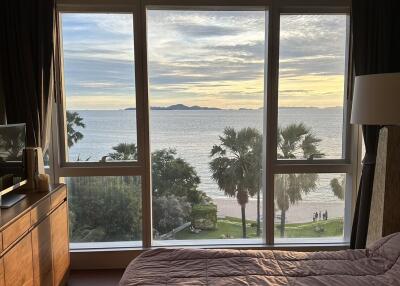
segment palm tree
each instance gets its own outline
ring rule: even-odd
[[[332,191],[337,198],[341,200],[344,200],[345,188],[345,178],[346,177],[342,176],[339,178],[333,178],[330,182],[330,186]]]
[[[226,196],[236,197],[238,203],[241,207],[242,225],[243,238],[246,238],[246,216],[245,209],[248,202],[249,196],[254,196],[259,190],[259,179],[255,180],[259,175],[259,168],[256,173],[254,168],[258,167],[254,160],[256,150],[260,135],[256,129],[250,128],[244,128],[237,132],[234,128],[227,127],[219,138],[221,143],[220,145],[214,145],[211,151],[212,160],[210,163],[210,167],[212,174],[212,179],[217,182],[219,188],[224,191]]]
[[[310,128],[306,127],[302,122],[298,124],[291,124],[282,129],[283,128],[278,128],[278,136],[277,140],[278,146],[278,159],[306,159],[311,160],[315,158],[321,158],[325,155],[317,149],[318,143],[322,140],[315,137],[312,132]]]
[[[315,137],[311,131],[312,130],[301,123],[299,124],[291,124],[283,128],[278,128],[278,136],[277,140],[278,150],[278,159],[304,159],[311,160],[315,158],[320,158],[324,156],[318,149],[318,144],[321,140]],[[280,236],[284,238],[286,218],[286,213],[290,206],[302,200],[302,195],[306,195],[311,191],[315,190],[317,186],[316,183],[318,180],[318,174],[280,174],[275,176],[275,199],[277,207],[281,211],[280,220]]]
[[[87,126],[83,123],[83,118],[78,115],[80,114],[76,112],[66,111],[67,129],[67,136],[68,146],[69,148],[82,139],[83,139],[84,135],[80,132],[76,130],[78,126],[79,127],[84,128]]]
[[[257,222],[256,235],[260,237],[261,231],[261,224],[260,219],[261,215],[260,211],[261,207],[260,203],[262,202],[260,197],[261,193],[262,181],[262,158],[263,142],[263,138],[261,134],[257,134],[252,147],[252,152],[251,169],[250,175],[253,175],[253,177],[249,176],[249,182],[253,187],[251,192],[252,194],[257,193]]]
[[[275,198],[276,204],[278,208],[281,212],[280,217],[280,236],[284,238],[286,219],[286,213],[290,206],[302,200],[302,194],[306,195],[310,192],[315,190],[317,186],[316,183],[318,180],[318,174],[313,173],[309,174],[281,174],[275,175]]]
[[[110,153],[108,154],[108,158],[109,157],[113,160],[121,160],[125,161],[132,160],[137,160],[137,148],[135,144],[124,143],[120,143],[116,146],[112,147],[112,149],[116,152]]]

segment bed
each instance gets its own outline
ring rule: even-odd
[[[297,285],[302,286],[325,285],[343,286],[388,285],[400,285],[400,232],[381,239],[370,248],[359,250],[346,250],[330,252],[303,252],[260,250],[237,250],[173,249],[157,249],[146,251],[129,264],[120,282],[120,286],[147,285]]]

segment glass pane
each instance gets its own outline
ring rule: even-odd
[[[186,241],[204,239],[231,239],[229,243],[242,242],[243,237],[260,241],[262,230],[262,164],[264,75],[265,33],[266,11],[185,11],[149,10],[148,15],[148,46],[150,87],[153,206],[153,227],[156,244],[167,244],[170,239]]]
[[[275,241],[280,242],[280,239],[295,238],[318,238],[321,243],[320,237],[329,239],[336,238],[343,238],[344,212],[345,205],[344,202],[346,186],[346,178],[345,174],[318,174],[313,173],[309,174],[275,174]]]
[[[92,247],[99,248],[111,246],[141,246],[142,229],[141,192],[141,184],[140,177],[124,177],[70,177],[65,179],[68,189],[70,232],[70,240],[74,248],[85,247]]]
[[[136,148],[137,139],[136,130],[136,114],[133,29],[133,16],[129,14],[96,14],[62,13],[62,19],[65,91],[67,138],[67,161],[80,161],[103,162],[119,160],[130,161],[137,159]]]
[[[320,158],[333,159],[339,159],[343,157],[343,109],[345,70],[346,41],[347,37],[346,28],[346,15],[282,15],[280,27],[280,69],[279,73],[278,154],[278,159],[316,159]]]

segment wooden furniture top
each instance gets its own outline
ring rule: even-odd
[[[53,197],[53,194],[57,193],[61,188],[65,186],[64,184],[58,184],[50,186],[49,192],[35,192],[31,190],[19,191],[18,193],[26,194],[26,197],[11,207],[6,209],[1,209],[0,220],[0,231],[1,231],[12,223],[20,218],[25,214],[29,212],[44,200],[50,197]]]

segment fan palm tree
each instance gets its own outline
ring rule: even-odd
[[[115,152],[107,154],[109,155],[107,156],[113,160],[121,160],[125,161],[132,160],[137,160],[137,148],[135,144],[124,143],[120,143],[116,146],[112,147],[112,148]]]
[[[318,144],[321,140],[315,137],[311,131],[312,130],[301,123],[299,124],[291,124],[283,128],[278,128],[278,136],[277,140],[278,150],[278,159],[304,159],[311,160],[315,158],[320,158],[324,156],[318,149]],[[280,236],[284,238],[286,218],[286,213],[290,206],[302,200],[302,196],[307,194],[317,188],[318,174],[280,174],[275,176],[275,199],[277,208],[280,210]]]
[[[226,196],[236,197],[238,203],[241,207],[242,226],[243,238],[246,238],[246,205],[250,196],[254,196],[259,190],[259,180],[256,182],[260,172],[254,169],[258,167],[254,160],[255,154],[260,135],[256,129],[250,128],[246,128],[242,129],[237,132],[234,128],[227,127],[219,138],[221,143],[220,145],[214,145],[211,151],[211,158],[210,167],[212,174],[212,179],[217,182],[219,188],[224,191]]]
[[[344,200],[345,190],[345,176],[341,176],[340,178],[333,178],[330,182],[330,186],[333,193],[338,199],[343,200]]]
[[[316,190],[318,178],[318,174],[312,173],[310,174],[281,174],[275,175],[275,199],[277,208],[280,210],[280,236],[284,238],[285,231],[286,217],[286,213],[290,206],[302,200],[302,196],[307,194],[312,191]]]
[[[86,126],[84,122],[83,123],[83,118],[79,116],[79,113],[75,112],[68,111],[66,112],[67,130],[67,140],[68,146],[69,148],[73,146],[74,144],[83,139],[84,135],[80,132],[76,130],[78,127],[85,128]]]
[[[296,124],[297,123],[288,125],[284,128],[278,128],[278,136],[277,140],[278,146],[278,155],[277,155],[279,159],[306,159],[311,160],[315,158],[321,158],[325,155],[318,150],[318,143],[322,140],[315,137],[310,129],[302,123]]]

